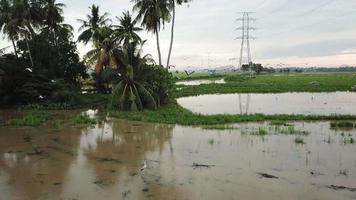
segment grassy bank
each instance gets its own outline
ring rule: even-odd
[[[352,89],[352,87],[356,85],[356,73],[316,73],[314,74],[301,74],[279,75],[261,75],[254,78],[242,81],[229,81],[225,84],[210,84],[195,86],[185,86],[175,92],[175,97],[183,97],[207,94],[216,94],[239,93],[271,93],[294,92],[323,92],[344,91],[348,91]],[[229,77],[230,80],[234,80],[233,77]]]
[[[248,122],[271,121],[305,121],[328,120],[356,120],[356,116],[347,115],[339,116],[319,116],[297,115],[264,115],[260,114],[246,115],[203,115],[195,114],[190,111],[183,108],[176,104],[172,103],[167,105],[166,105],[155,111],[147,111],[130,113],[128,112],[111,112],[110,115],[112,117],[131,120],[135,121],[139,121],[157,123],[173,124],[186,125],[213,125],[233,123]]]

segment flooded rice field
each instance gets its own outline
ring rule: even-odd
[[[199,80],[183,81],[177,82],[176,85],[195,86],[197,85],[210,84],[224,84],[226,83],[224,79],[219,79],[221,80]]]
[[[356,137],[356,130],[352,127],[345,129],[335,129],[327,122],[305,123],[301,122],[281,125],[272,125],[268,123],[257,123],[237,124],[227,130],[209,130],[198,127],[185,127],[174,125],[149,124],[110,119],[106,122],[95,126],[72,127],[68,126],[54,128],[46,125],[39,128],[0,128],[0,199],[12,200],[37,199],[160,199],[213,199],[356,199],[356,146],[353,142]]]
[[[177,100],[180,105],[196,113],[211,115],[216,114],[272,114],[292,114],[315,115],[330,115],[339,114],[346,115],[344,114],[356,115],[356,92],[332,92],[330,93],[290,93],[268,94],[229,94],[207,95],[181,98]]]

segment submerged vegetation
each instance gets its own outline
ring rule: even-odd
[[[74,117],[71,120],[72,124],[77,125],[91,125],[96,124],[98,123],[97,119],[91,118],[90,116],[86,115],[78,115]]]
[[[13,119],[9,121],[9,125],[16,126],[34,126],[32,127],[38,126],[45,122],[49,119],[49,114],[45,112],[41,111],[31,111],[24,116],[20,118]]]

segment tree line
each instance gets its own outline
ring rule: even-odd
[[[114,20],[110,19],[108,13],[101,13],[98,5],[92,5],[86,18],[77,20],[81,23],[79,38],[74,38],[74,30],[72,26],[64,23],[64,13],[65,4],[52,0],[0,0],[0,30],[13,45],[14,54],[1,54],[0,61],[0,94],[4,97],[0,102],[4,103],[13,101],[32,102],[44,99],[53,99],[54,88],[60,91],[77,91],[84,79],[88,78],[88,66],[94,66],[95,70],[93,77],[96,82],[95,86],[99,92],[104,93],[111,90],[114,94],[110,104],[124,110],[141,110],[146,107],[155,108],[168,99],[171,88],[169,69],[174,36],[174,30],[176,14],[176,6],[188,3],[190,0],[132,0],[133,6],[133,14],[127,10]],[[142,48],[146,41],[142,40],[138,33],[144,30],[154,33],[156,38],[158,57],[158,65],[150,55],[142,55]],[[160,45],[159,34],[165,24],[171,22],[171,39],[167,62],[163,67]],[[77,41],[86,45],[90,44],[92,48],[81,61],[77,51]],[[69,94],[59,94],[55,92],[59,96],[64,96]],[[57,98],[66,100],[68,98]]]

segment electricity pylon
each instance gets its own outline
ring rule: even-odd
[[[242,32],[242,36],[235,38],[241,40],[241,46],[239,62],[239,69],[242,69],[243,60],[244,56],[244,51],[247,50],[247,60],[250,68],[250,72],[251,72],[253,63],[251,54],[250,41],[251,39],[255,39],[255,37],[252,37],[250,33],[252,31],[250,30],[255,30],[255,28],[250,26],[251,22],[256,20],[255,18],[251,18],[250,15],[254,12],[238,12],[243,15],[242,16],[241,18],[236,19],[236,21],[241,21],[243,25],[235,30],[241,30]]]

